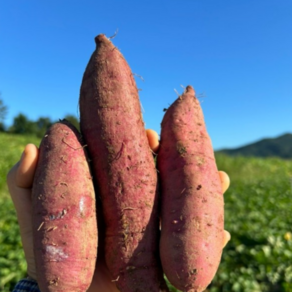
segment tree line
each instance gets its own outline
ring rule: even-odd
[[[28,134],[35,135],[38,137],[42,137],[45,133],[47,129],[57,121],[53,121],[48,117],[40,117],[35,121],[29,119],[25,114],[21,113],[14,117],[12,125],[8,127],[5,126],[4,121],[8,112],[8,107],[4,104],[0,93],[0,132],[4,132],[14,134]],[[77,117],[73,115],[68,114],[63,118],[71,122],[79,131],[79,121]]]

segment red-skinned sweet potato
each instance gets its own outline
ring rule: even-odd
[[[105,257],[106,263],[118,288],[124,292],[143,292],[166,291],[159,258],[159,229],[157,183],[157,175],[151,151],[149,147],[142,118],[138,92],[133,75],[125,59],[119,51],[105,35],[100,35],[95,38],[96,49],[92,55],[84,74],[80,92],[80,115],[81,131],[88,146],[89,154],[92,161],[94,177],[100,193],[105,224]]]
[[[97,252],[97,224],[95,208],[95,197],[92,180],[83,146],[84,144],[77,130],[66,120],[53,125],[42,139],[38,161],[32,189],[33,217],[33,228],[34,246],[38,284],[42,292],[63,292],[67,291],[86,292],[91,282],[95,268]]]
[[[188,86],[185,91],[167,110],[161,125],[161,142],[157,160],[161,183],[162,203],[162,225],[161,230],[160,253],[163,269],[170,282],[177,288],[183,291],[194,292],[199,292],[204,290],[212,280],[220,262],[224,237],[224,218],[222,189],[211,142],[206,130],[202,110],[192,87]]]

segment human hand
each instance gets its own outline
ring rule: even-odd
[[[38,158],[38,148],[32,144],[28,144],[25,148],[20,161],[14,165],[7,175],[7,182],[10,194],[16,210],[24,252],[27,263],[27,274],[29,276],[37,281],[37,278],[33,246],[32,221],[32,211],[31,190],[36,166]],[[99,247],[99,252],[94,276],[91,285],[88,290],[88,292],[119,292],[105,264],[103,256],[103,247],[101,243]],[[153,152],[157,152],[159,147],[159,138],[157,133],[152,130],[146,130],[149,145]],[[229,177],[225,172],[219,171],[223,193],[229,188]],[[224,247],[230,239],[230,234],[224,230]]]
[[[25,148],[22,154],[20,161],[15,164],[11,169],[7,175],[7,183],[10,194],[15,207],[20,230],[20,233],[24,252],[27,265],[27,273],[31,278],[36,279],[36,272],[34,256],[33,245],[32,222],[32,212],[31,189],[38,157],[38,148],[32,144],[28,144]]]

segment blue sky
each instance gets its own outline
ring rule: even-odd
[[[9,111],[5,124],[10,126],[16,114],[23,113],[33,120],[41,116],[47,116],[54,120],[62,118],[67,114],[78,115],[78,104],[79,90],[83,73],[91,54],[95,48],[94,37],[101,33],[112,36],[118,28],[118,34],[112,41],[123,53],[134,73],[142,76],[144,81],[136,77],[138,87],[142,89],[140,95],[146,127],[160,132],[160,123],[163,116],[163,108],[168,107],[177,97],[175,90],[182,92],[181,85],[193,85],[201,100],[208,131],[210,135],[215,149],[238,147],[266,137],[275,137],[287,132],[292,132],[291,118],[292,114],[292,0],[236,0],[151,0],[147,1],[117,0],[106,1],[66,0],[13,0],[15,1],[0,1],[0,90],[2,98]]]

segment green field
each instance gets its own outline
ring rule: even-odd
[[[221,264],[216,277],[208,289],[209,292],[241,291],[246,292],[263,292],[292,291],[292,172],[292,161],[273,158],[266,159],[237,157],[233,158],[222,155],[217,155],[218,168],[227,172],[231,179],[231,185],[225,196],[225,229],[231,233],[232,238],[224,250]],[[16,282],[24,276],[26,269],[15,212],[6,187],[6,175],[8,171],[19,158],[25,145],[30,142],[39,144],[39,139],[32,137],[9,135],[0,133],[0,229],[0,291],[6,292],[11,291]]]

